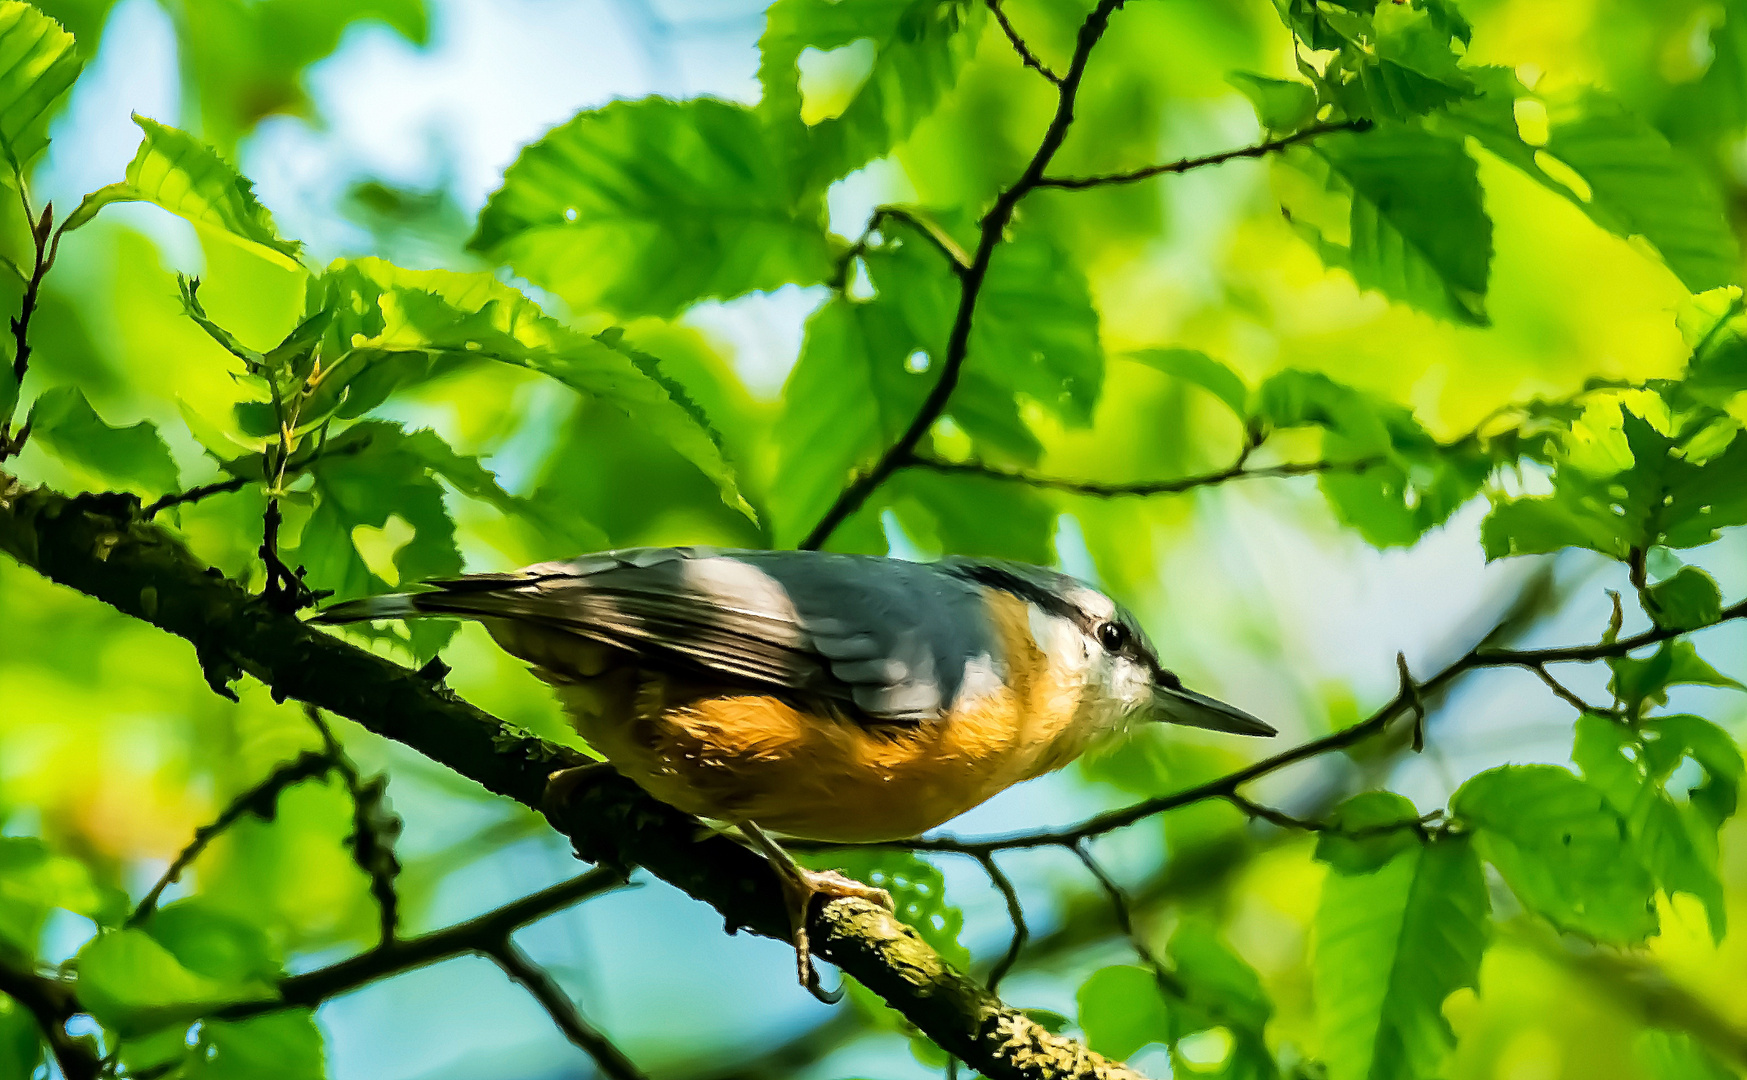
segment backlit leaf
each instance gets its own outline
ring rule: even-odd
[[[90,221],[104,206],[120,202],[147,201],[186,219],[205,232],[230,239],[287,268],[301,269],[301,244],[281,238],[267,209],[256,199],[252,184],[215,150],[185,132],[136,114],[134,119],[145,135],[135,156],[128,165],[123,182],[109,185],[87,196],[63,225],[71,231]]]
[[[63,460],[104,480],[143,494],[157,495],[177,489],[179,472],[161,435],[149,420],[122,427],[112,426],[99,416],[80,390],[74,387],[58,387],[42,393],[31,410],[32,438]]]
[[[75,51],[75,40],[60,24],[30,4],[9,0],[0,4],[0,148],[14,169],[22,168],[47,146],[47,115],[61,95],[71,87],[84,65]]]
[[[1545,765],[1510,765],[1487,770],[1466,782],[1451,799],[1451,811],[1473,829],[1479,852],[1496,867],[1524,906],[1550,920],[1555,926],[1605,942],[1623,944],[1639,943],[1657,930],[1658,921],[1652,900],[1653,882],[1631,845],[1625,823],[1600,792],[1564,769]]]
[[[810,284],[824,280],[832,267],[821,192],[794,175],[784,148],[756,111],[708,97],[681,102],[652,98],[584,112],[524,149],[481,214],[471,248],[561,297],[581,312],[602,309],[625,315],[671,315],[703,298],[729,298],[790,283]]]
[[[968,0],[780,0],[767,9],[765,31],[759,42],[760,60],[758,75],[764,93],[759,111],[767,113],[774,128],[797,141],[798,171],[810,185],[821,186],[888,152],[936,107],[976,48],[987,15],[983,4]],[[831,117],[810,117],[802,99],[799,63],[804,53],[861,47],[864,42],[873,49],[868,72]]]
[[[1479,860],[1469,839],[1457,837],[1416,844],[1370,872],[1350,873],[1335,869],[1326,877],[1315,923],[1317,937],[1312,972],[1329,1080],[1406,1080],[1439,1075],[1454,1038],[1442,1009],[1444,999],[1457,989],[1475,985],[1487,934],[1488,897]]]

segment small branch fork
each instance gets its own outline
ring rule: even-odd
[[[15,351],[12,374],[14,386],[21,386],[28,371],[32,348],[29,341],[30,324],[38,306],[43,280],[54,265],[65,226],[54,228],[52,202],[45,204],[40,217],[34,212],[23,175],[14,173],[25,218],[30,227],[34,248],[34,262],[28,278],[9,258],[5,264],[20,276],[25,285],[19,314],[9,320]],[[28,440],[31,428],[28,420],[15,432],[11,431],[9,419],[0,425],[0,462],[19,453]]]
[[[960,281],[960,299],[946,346],[940,375],[908,427],[875,463],[854,477],[799,545],[802,550],[818,549],[894,473],[906,467],[926,467],[945,472],[966,472],[1098,495],[1154,494],[1177,490],[1170,481],[1159,485],[1105,485],[1033,478],[976,465],[960,465],[918,455],[917,446],[942,415],[957,384],[968,353],[970,333],[980,292],[997,248],[1021,200],[1041,187],[1073,190],[1129,183],[1168,173],[1181,173],[1241,158],[1258,158],[1335,131],[1366,131],[1373,125],[1363,120],[1323,124],[1245,148],[1153,166],[1130,172],[1079,178],[1045,176],[1072,123],[1078,93],[1093,49],[1124,0],[1102,0],[1081,25],[1069,71],[1058,77],[1039,62],[1008,22],[997,0],[985,0],[1022,59],[1058,87],[1057,108],[1037,151],[1018,180],[1001,192],[981,222],[975,252],[967,257],[947,233],[914,213],[897,207],[877,208],[861,238],[840,259],[834,285],[843,287],[854,259],[866,250],[871,236],[885,219],[898,219],[916,228],[946,255]],[[1236,474],[1198,481],[1203,484],[1250,475],[1296,475],[1292,472],[1242,471],[1241,461]],[[1304,471],[1326,471],[1337,466],[1319,463]]]

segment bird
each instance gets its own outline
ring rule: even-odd
[[[1189,689],[1165,667],[1135,616],[1107,594],[1071,576],[1027,563],[960,557],[921,562],[871,554],[643,546],[499,572],[424,581],[415,589],[340,602],[312,617],[320,624],[446,616],[474,620],[553,688],[575,729],[605,763],[663,803],[738,831],[769,860],[784,889],[801,984],[828,1002],[811,962],[806,923],[813,897],[855,897],[892,907],[888,894],[835,872],[804,869],[770,834],[843,844],[894,841],[919,836],[1016,784],[1055,770],[1138,723],[1158,721],[1250,736],[1274,736],[1276,729],[1242,710]],[[564,792],[591,768],[555,772],[549,792]]]

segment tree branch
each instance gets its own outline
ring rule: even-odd
[[[1315,125],[1297,132],[1247,147],[1145,167],[1132,171],[1083,177],[1045,177],[1037,182],[1037,187],[1072,190],[1127,184],[1166,174],[1178,174],[1243,158],[1260,158],[1327,134],[1346,131],[1363,132],[1371,129],[1374,123],[1366,118]]]
[[[488,947],[485,952],[511,979],[525,987],[547,1012],[569,1040],[590,1055],[602,1074],[615,1080],[645,1080],[644,1075],[617,1046],[584,1018],[572,999],[546,970],[538,965],[506,935]]]
[[[1361,473],[1383,462],[1381,458],[1369,458],[1348,462],[1322,461],[1247,468],[1241,462],[1214,472],[1169,480],[1113,483],[1040,476],[1018,471],[1007,470],[972,461],[956,462],[926,455],[913,454],[902,463],[903,468],[920,468],[944,474],[968,476],[1099,498],[1140,497],[1179,493],[1236,480],[1289,477],[1348,471]]]
[[[1043,181],[1044,173],[1065,139],[1074,117],[1075,102],[1092,52],[1108,27],[1109,18],[1123,6],[1124,0],[1100,0],[1081,25],[1069,69],[1060,82],[1057,107],[1039,147],[1018,180],[998,195],[993,206],[982,219],[976,251],[960,276],[960,299],[947,343],[939,377],[908,427],[868,470],[857,476],[842,492],[799,546],[804,550],[823,547],[837,527],[862,506],[870,495],[910,458],[924,436],[941,415],[958,382],[968,352],[970,333],[978,298],[997,247],[1020,201]]]
[[[1001,5],[1001,0],[986,0],[987,5],[1001,29],[1024,65],[1036,71],[1047,80],[1059,87],[1063,84],[1063,78],[1046,65],[1032,51],[1010,21]]]
[[[261,601],[194,558],[168,531],[140,519],[137,499],[113,495],[69,497],[27,486],[0,472],[0,549],[46,576],[190,641],[210,683],[220,689],[246,671],[275,692],[326,709],[400,742],[496,793],[542,809],[548,775],[585,759],[478,710],[426,678],[311,627]],[[1067,1038],[1053,1035],[947,964],[894,916],[871,904],[840,899],[817,909],[809,928],[816,953],[860,980],[951,1053],[994,1080],[1059,1080],[1068,1076],[1120,1080],[1138,1075]],[[696,820],[645,795],[630,782],[614,776],[582,788],[563,813],[548,814],[585,859],[611,867],[638,865],[716,908],[728,924],[786,942],[791,934],[777,881],[765,861],[723,836],[699,839]]]

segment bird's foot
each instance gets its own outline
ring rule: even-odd
[[[824,990],[812,961],[807,923],[813,897],[824,896],[826,902],[842,898],[862,899],[892,912],[895,906],[889,893],[850,878],[836,871],[815,871],[792,865],[792,873],[779,873],[788,909],[800,983],[817,999],[827,1004],[835,1004],[843,999],[844,990]]]
[[[542,808],[549,815],[562,815],[567,809],[578,788],[591,781],[613,771],[611,764],[605,761],[598,761],[555,771],[549,775],[542,799]]]

